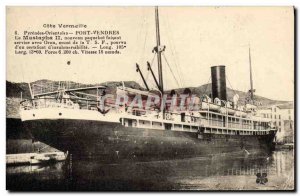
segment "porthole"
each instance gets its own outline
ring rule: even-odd
[[[63,115],[61,114],[63,113],[59,113],[59,116]]]
[[[33,114],[33,117],[35,117],[35,114]]]

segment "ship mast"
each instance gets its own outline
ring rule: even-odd
[[[164,89],[163,84],[163,79],[162,68],[161,53],[164,49],[164,47],[161,47],[160,44],[160,39],[159,22],[159,17],[158,8],[156,5],[155,10],[155,14],[156,30],[156,38],[157,44],[155,50],[157,53],[158,67],[159,83],[161,93],[163,93]]]
[[[250,85],[251,89],[250,90],[250,96],[252,104],[254,100],[254,97],[253,90],[254,92],[253,87],[253,81],[252,70],[251,59],[251,55],[250,46],[249,49],[249,58],[250,72]]]

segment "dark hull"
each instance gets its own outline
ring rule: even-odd
[[[235,135],[227,136],[223,135],[203,134],[203,139],[198,139],[198,133],[182,132],[163,130],[158,130],[139,128],[125,127],[118,123],[92,121],[74,120],[37,120],[33,121],[27,121],[23,122],[24,129],[32,134],[34,138],[63,151],[68,151],[72,154],[94,156],[101,157],[105,159],[124,159],[158,157],[171,158],[179,156],[192,156],[196,155],[203,156],[220,153],[242,152],[251,153],[269,153],[274,147],[273,141],[275,133],[268,135],[255,135],[247,136]]]

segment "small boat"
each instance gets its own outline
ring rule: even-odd
[[[14,154],[10,154],[6,155],[6,164],[9,165],[24,165],[29,164],[34,165],[41,164],[45,164],[53,162],[56,162],[65,161],[68,155],[68,151],[67,153],[61,152],[60,151],[58,152],[38,153],[30,153]]]
[[[40,164],[45,163],[50,161],[50,157],[48,157],[43,154],[37,154],[36,155],[29,157],[31,158],[30,163],[31,164]]]

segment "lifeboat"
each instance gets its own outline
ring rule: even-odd
[[[247,115],[248,114],[242,111],[236,111],[235,116],[242,117],[246,117]]]
[[[220,113],[222,114],[226,114],[226,108],[222,107],[220,109]]]
[[[209,105],[209,110],[219,112],[221,107],[221,106],[211,103]]]
[[[237,111],[231,108],[227,108],[227,111],[229,115],[234,115],[236,112]]]
[[[221,100],[219,98],[215,98],[214,101],[214,103],[210,103],[209,108],[210,106],[210,110],[219,112],[221,108]]]
[[[233,109],[232,102],[228,101],[229,102],[226,102],[227,113],[230,115],[234,115],[236,112],[237,111]]]
[[[221,100],[219,98],[215,98],[213,103],[212,104],[211,98],[206,95],[203,95],[201,99],[202,100],[201,107],[203,110],[207,110],[209,109],[211,111],[219,112],[221,108]]]
[[[201,105],[201,109],[206,110],[208,110],[209,106],[209,103],[205,102],[202,102]]]
[[[211,98],[206,95],[203,95],[201,98],[201,109],[206,110],[208,110],[209,106],[211,102]]]

